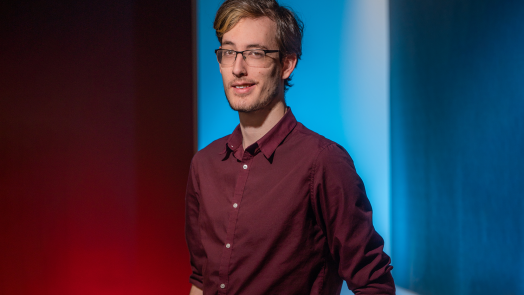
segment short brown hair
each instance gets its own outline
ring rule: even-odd
[[[252,18],[267,17],[274,21],[277,26],[276,39],[280,52],[280,60],[289,55],[296,55],[297,59],[297,64],[301,57],[302,51],[302,47],[303,23],[291,9],[280,5],[274,0],[226,0],[220,7],[217,12],[214,23],[214,27],[219,42],[222,43],[222,38],[224,34],[230,30],[243,18]],[[292,86],[291,82],[291,75],[285,82],[285,90]]]

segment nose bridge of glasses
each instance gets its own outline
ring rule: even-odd
[[[244,54],[245,51],[233,51],[235,54],[233,60],[233,64],[236,61],[238,54],[241,54],[244,60],[246,59],[246,56]],[[230,60],[231,60],[230,58],[232,57],[227,58]],[[223,59],[224,58],[220,59],[223,60]]]
[[[247,58],[245,54],[243,54],[247,51],[235,51],[235,55],[234,59],[232,63],[232,65],[235,65],[236,63],[237,57],[239,53],[242,57],[241,61],[242,61],[246,62],[247,65],[247,61],[246,58]]]
[[[245,54],[245,53],[249,51],[247,50],[243,51],[235,51],[235,62],[238,55],[239,54],[241,54],[243,60],[246,61],[246,57],[247,58]]]
[[[246,61],[245,60],[244,52],[242,51],[234,51],[235,53],[235,55],[233,60],[229,62],[227,66],[229,66],[233,67],[233,72],[239,74],[245,72],[246,66],[248,66]],[[237,63],[237,57],[239,53],[242,57]]]

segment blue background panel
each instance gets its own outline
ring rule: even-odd
[[[524,294],[523,254],[524,240],[524,169],[524,86],[524,50],[524,3],[520,1],[463,0],[419,1],[400,0],[391,3],[391,128],[392,150],[392,247],[395,266],[393,273],[397,284],[425,295]]]

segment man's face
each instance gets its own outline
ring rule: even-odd
[[[287,78],[291,72],[287,73],[283,73],[281,65],[279,61],[279,52],[275,53],[268,53],[265,58],[272,58],[268,67],[264,68],[252,67],[248,66],[246,62],[240,54],[236,57],[234,64],[229,66],[220,66],[220,71],[222,75],[225,93],[231,108],[236,111],[243,112],[251,112],[265,108],[267,106],[276,99],[283,99],[283,79]],[[256,19],[248,18],[242,19],[229,31],[223,35],[221,48],[241,51],[255,49],[274,50],[278,49],[276,41],[276,23],[266,17]]]

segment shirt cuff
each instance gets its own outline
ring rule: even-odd
[[[189,282],[193,285],[194,285],[199,288],[203,290],[203,288],[202,277],[194,274],[192,274],[189,279]]]

